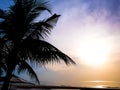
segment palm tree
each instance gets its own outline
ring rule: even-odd
[[[26,69],[29,73],[32,79],[33,78],[39,83],[37,76],[34,71],[28,63],[31,63],[43,65],[50,63],[49,62],[54,63],[52,62],[57,62],[59,63],[62,59],[67,65],[70,64],[75,64],[75,63],[70,57],[63,53],[58,49],[49,43],[45,41],[46,36],[48,36],[56,23],[60,15],[55,14],[51,14],[51,11],[48,6],[47,3],[40,0],[39,2],[35,0],[13,0],[14,4],[15,5],[10,6],[9,10],[7,11],[0,9],[0,35],[0,58],[1,72],[3,69],[7,72],[6,73],[5,80],[3,85],[2,90],[8,90],[10,80],[14,71],[16,68],[19,73],[25,71]],[[38,22],[35,21],[36,17],[40,16],[43,11],[47,11],[52,15],[46,19],[37,21]],[[6,68],[4,69],[4,65]],[[2,65],[3,62],[3,67]]]
[[[7,66],[6,65],[4,57],[5,59],[5,51],[6,49],[4,47],[3,41],[4,42],[0,37],[0,79],[1,81],[2,77],[7,70]]]

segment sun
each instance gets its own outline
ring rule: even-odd
[[[80,58],[84,64],[95,65],[99,65],[104,64],[107,60],[107,59],[109,56],[111,48],[111,45],[108,40],[106,40],[103,38],[89,38],[87,39],[85,41],[85,39],[81,42],[78,53],[79,53]]]

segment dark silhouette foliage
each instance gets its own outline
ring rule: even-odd
[[[8,90],[9,83],[15,69],[17,69],[16,71],[19,73],[26,71],[27,71],[30,77],[35,80],[39,83],[38,77],[33,69],[27,62],[34,63],[42,65],[48,64],[49,62],[54,63],[52,62],[57,62],[59,63],[62,59],[67,65],[70,64],[75,64],[75,62],[68,56],[55,47],[49,43],[45,41],[45,37],[48,36],[55,25],[60,15],[54,14],[52,14],[50,9],[46,2],[39,0],[39,2],[35,0],[13,0],[14,2],[15,3],[11,6],[10,7],[8,11],[7,11],[0,9],[0,19],[2,19],[0,22],[0,67],[0,75],[2,75],[4,71],[6,74],[2,90]],[[43,11],[47,11],[49,12],[51,16],[46,19],[40,20],[36,22],[34,21],[36,18],[36,17],[40,16]]]

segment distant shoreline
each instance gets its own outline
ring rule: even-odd
[[[118,87],[109,87],[101,88],[87,87],[80,87],[66,86],[44,86],[39,85],[35,86],[21,86],[23,87],[19,86],[17,87],[19,88],[30,89],[34,88],[32,89],[75,89],[88,90],[120,90],[120,88]]]
[[[12,85],[11,87],[10,85],[10,90],[44,90],[42,89],[47,90],[54,90],[59,89],[70,90],[74,90],[72,89],[77,90],[120,90],[120,87],[105,87],[101,88],[89,87],[81,87],[67,86],[59,86],[45,85]],[[1,87],[1,86],[0,85],[0,87]],[[0,88],[0,90],[1,90],[1,89]]]

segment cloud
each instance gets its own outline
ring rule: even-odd
[[[97,10],[97,11],[106,9],[106,10],[110,12],[110,14],[114,14],[112,15],[117,14],[119,14],[119,10],[120,6],[119,7],[120,1],[120,0],[114,1],[116,0],[108,0],[110,1],[106,0],[81,0],[84,2],[82,3],[87,3],[88,7],[88,10],[89,8],[90,12],[93,12]]]
[[[57,24],[51,33],[49,41],[51,43],[68,55],[77,63],[77,65],[68,67],[63,63],[59,64],[55,64],[46,66],[48,70],[43,69],[39,69],[43,71],[37,72],[40,80],[49,82],[53,82],[56,84],[62,85],[63,84],[80,85],[80,81],[95,80],[106,80],[119,81],[119,77],[118,73],[120,69],[118,68],[120,64],[119,57],[119,47],[120,43],[119,39],[120,39],[119,33],[120,24],[119,19],[120,13],[119,8],[120,0],[114,1],[116,0],[69,0],[71,1],[65,0],[52,0],[51,3],[53,3],[53,11],[56,13],[61,14],[61,16]],[[96,67],[92,67],[82,64],[77,51],[78,50],[82,40],[85,38],[89,38],[91,37],[95,37],[93,38],[101,37],[105,40],[110,42],[115,45],[114,46],[112,56],[111,55],[112,59],[109,65],[103,66],[105,65],[101,66],[104,68]],[[115,57],[113,54],[116,53],[116,51],[118,55],[116,59],[113,58]],[[113,61],[114,59],[114,63],[112,63]],[[97,72],[99,73],[94,73]]]
[[[90,14],[97,13],[97,15],[101,16],[99,17],[104,17],[105,12],[106,14],[106,19],[110,21],[114,22],[118,21],[116,22],[120,21],[120,16],[119,18],[120,14],[120,9],[119,11],[120,7],[119,4],[120,6],[120,0],[114,1],[116,0],[108,0],[110,1],[106,0],[85,0],[82,2],[87,3],[88,11]]]
[[[75,9],[76,7],[77,11],[78,12],[82,12],[84,8],[84,12],[87,12],[89,16],[90,15],[94,15],[98,16],[98,18],[102,17],[106,17],[106,19],[110,21],[111,19],[112,23],[114,20],[114,22],[116,21],[120,21],[120,16],[119,18],[120,14],[120,5],[119,7],[120,3],[120,0],[108,0],[110,1],[106,0],[75,0],[73,1],[61,0],[61,3],[59,0],[59,2],[54,0],[53,7],[53,11],[63,14],[65,13],[63,12],[69,12],[71,13],[67,16],[71,15],[75,14],[74,13],[72,9]]]

